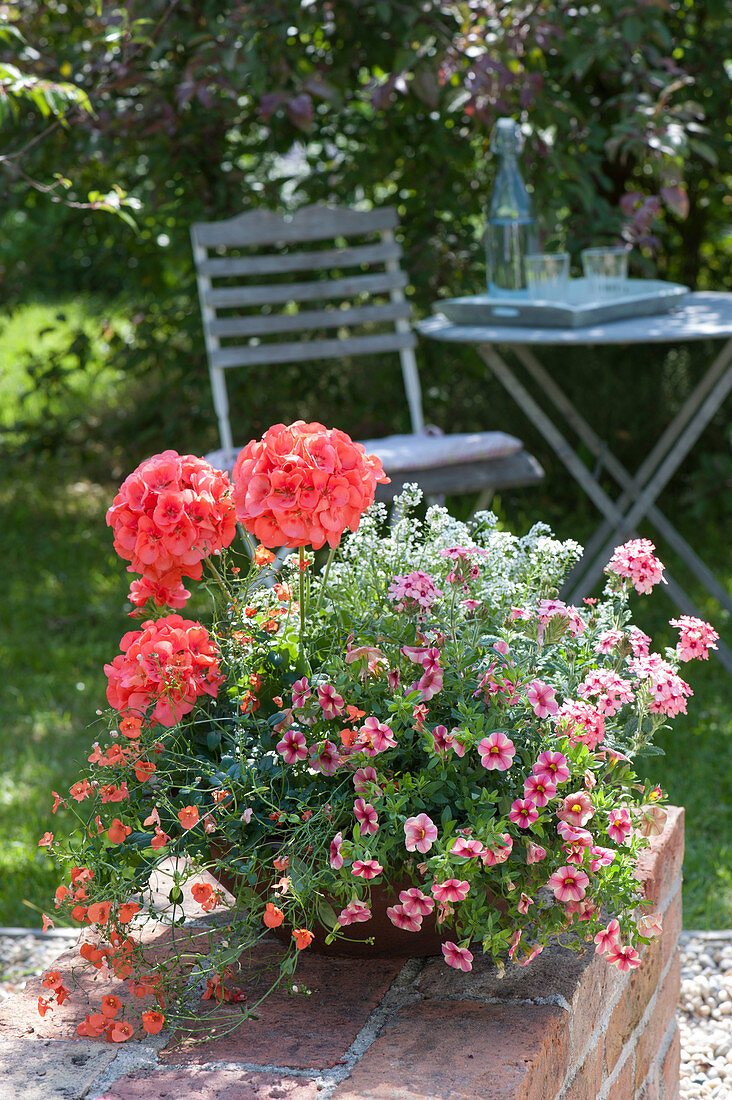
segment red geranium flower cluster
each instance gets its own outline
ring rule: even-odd
[[[131,583],[130,600],[137,606],[142,606],[151,597],[158,606],[183,607],[190,594],[182,584],[182,575],[200,580],[202,559],[230,545],[236,532],[234,507],[229,492],[231,487],[228,475],[215,469],[202,459],[168,450],[143,462],[125,481],[107,513],[107,525],[113,527],[115,551],[130,564],[127,571],[141,573],[141,580]]]
[[[208,632],[200,623],[183,619],[180,615],[172,614],[155,621],[146,621],[139,630],[126,633],[120,643],[121,653],[103,668],[108,678],[107,699],[111,706],[121,713],[129,711],[141,715],[153,708],[149,717],[167,727],[172,726],[193,709],[197,698],[204,694],[215,696],[224,678],[219,669],[219,653]]]
[[[252,441],[240,452],[233,471],[233,497],[237,516],[244,526],[266,547],[310,545],[317,550],[327,541],[331,547],[337,546],[345,528],[356,531],[362,514],[373,501],[377,482],[388,483],[379,458],[366,454],[363,446],[338,429],[328,429],[321,424],[298,421],[290,425],[277,425],[269,429],[259,441]]]

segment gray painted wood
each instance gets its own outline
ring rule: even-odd
[[[216,288],[207,290],[205,294],[205,302],[215,308],[228,308],[259,305],[282,304],[294,301],[311,301],[360,296],[365,294],[382,293],[397,288],[404,288],[407,284],[407,277],[402,271],[353,276],[346,278],[295,283]]]
[[[221,348],[211,353],[211,363],[215,368],[228,369],[239,366],[249,366],[306,361],[328,358],[344,358],[348,356],[392,352],[416,346],[416,339],[412,333],[392,333],[341,339],[299,341],[287,343],[264,343],[257,346],[240,346]]]
[[[264,315],[251,315],[225,318],[211,322],[211,331],[219,337],[252,336],[291,332],[304,332],[318,329],[337,328],[361,324],[387,322],[410,317],[410,310],[407,302],[397,303],[388,302],[381,305],[352,308],[333,308],[324,310],[304,311],[288,314]]]
[[[399,222],[395,208],[383,207],[368,211],[313,205],[299,210],[293,216],[283,218],[270,211],[250,211],[221,222],[195,224],[192,229],[194,243],[210,248],[222,245],[228,247],[311,241],[366,234],[396,227]]]
[[[332,268],[339,269],[381,263],[391,260],[400,261],[403,249],[395,242],[336,249],[299,252],[283,252],[273,255],[224,257],[216,257],[204,260],[200,263],[200,271],[211,278],[265,275]]]

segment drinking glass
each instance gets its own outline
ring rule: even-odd
[[[534,253],[524,256],[524,267],[529,296],[532,300],[555,301],[565,301],[567,297],[570,258],[569,253]]]
[[[628,266],[628,249],[625,245],[624,246],[598,247],[586,249],[581,252],[583,274],[587,282],[590,296],[602,299],[622,295],[626,290]]]

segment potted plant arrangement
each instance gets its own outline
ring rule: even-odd
[[[135,994],[152,998],[142,1024],[150,1033],[180,1022],[180,983],[191,974],[173,954],[148,956],[144,920],[184,923],[183,898],[200,914],[218,913],[226,933],[193,953],[204,996],[215,1002],[246,998],[236,984],[236,958],[273,932],[284,942],[273,984],[290,983],[302,951],[443,955],[447,965],[469,972],[476,951],[526,966],[549,943],[595,944],[609,962],[627,970],[638,965],[640,947],[660,931],[658,915],[646,911],[634,873],[639,852],[663,825],[662,791],[635,776],[633,758],[651,750],[655,731],[684,710],[691,692],[678,667],[693,656],[705,659],[717,636],[709,624],[682,615],[677,648],[653,654],[648,636],[629,622],[628,596],[661,582],[663,569],[647,539],[634,540],[614,551],[603,597],[572,608],[557,598],[562,579],[582,552],[576,542],[558,542],[542,523],[520,538],[501,530],[489,511],[464,524],[436,505],[417,518],[421,492],[407,487],[389,524],[385,506],[372,503],[382,464],[342,432],[300,422],[275,426],[240,452],[231,481],[202,460],[167,451],[144,462],[124,483],[108,513],[117,551],[136,575],[129,597],[143,621],[121,639],[120,652],[107,666],[109,709],[83,775],[53,805],[71,818],[63,843],[44,836],[63,869],[55,906],[89,932],[78,950],[85,966],[127,981]],[[115,995],[100,996],[100,1005],[79,1027],[79,1033],[123,1041],[135,1034]],[[189,597],[183,578],[198,580],[211,596],[212,616],[207,627],[180,614]],[[50,1012],[71,993],[52,972],[38,1010]],[[316,570],[314,553],[328,545],[327,562]],[[239,520],[245,545],[233,548]]]

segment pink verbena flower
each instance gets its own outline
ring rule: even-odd
[[[404,909],[409,913],[416,916],[422,917],[429,914],[434,910],[435,904],[434,900],[415,886],[406,890],[400,891],[399,898]]]
[[[651,642],[651,637],[636,627],[630,627],[627,634],[634,657],[648,656]]]
[[[685,662],[695,659],[708,660],[708,650],[718,648],[714,643],[719,639],[719,635],[708,622],[692,616],[683,615],[678,619],[671,620],[670,625],[677,627],[680,632],[680,638],[676,651],[680,661]]]
[[[582,900],[585,896],[587,886],[589,882],[588,876],[580,869],[565,865],[553,873],[546,884],[554,893],[557,900],[561,902]]]
[[[631,662],[631,669],[642,679],[653,697],[649,707],[651,713],[663,714],[672,717],[680,713],[686,713],[686,699],[694,694],[689,685],[673,671],[672,667],[657,654],[652,654],[647,657],[637,658]]]
[[[370,908],[364,903],[357,900],[353,900],[344,908],[338,916],[337,921],[341,927],[345,927],[354,923],[360,923],[368,921],[372,916]]]
[[[566,781],[570,775],[566,757],[559,751],[546,750],[540,754],[532,768],[533,773],[544,781],[558,785]]]
[[[564,798],[562,806],[557,812],[557,817],[562,821],[575,826],[584,826],[596,812],[591,799],[583,790],[568,795]]]
[[[558,705],[555,698],[555,691],[551,686],[539,680],[534,680],[528,685],[527,694],[527,698],[537,717],[542,718],[556,714],[558,710]]]
[[[649,594],[654,585],[660,582],[663,578],[664,566],[654,555],[655,546],[649,539],[634,539],[616,548],[610,561],[604,571],[629,579],[637,591],[642,594]]]
[[[454,968],[467,972],[472,970],[473,955],[467,948],[459,947],[452,941],[447,941],[442,944],[442,951],[446,964]]]
[[[287,764],[292,764],[306,759],[308,755],[308,747],[304,736],[302,732],[297,730],[289,730],[283,736],[276,746],[277,751],[281,754]]]
[[[567,736],[571,744],[584,743],[591,751],[605,739],[605,722],[603,714],[597,708],[590,704],[577,701],[568,700],[559,709],[555,717],[555,723],[557,732]]]
[[[495,731],[481,740],[477,746],[481,759],[482,766],[488,770],[496,769],[502,771],[509,769],[512,765],[516,750],[513,742],[501,731]]]
[[[510,820],[521,828],[528,828],[539,816],[538,811],[533,801],[526,799],[516,799],[512,804],[508,815]]]
[[[635,697],[630,683],[609,669],[598,669],[588,672],[577,691],[581,698],[586,699],[592,696],[597,696],[597,709],[604,715],[611,716],[615,715],[622,705],[633,701]]]
[[[573,637],[581,635],[586,629],[586,625],[577,608],[571,605],[566,605],[563,601],[556,599],[543,599],[538,602],[537,611],[540,627],[539,640],[543,637],[544,629],[557,617],[564,619],[568,630]]]
[[[427,814],[422,813],[418,815],[407,819],[404,824],[405,844],[407,851],[418,851],[422,853],[428,852],[437,838],[438,832],[437,828]]]
[[[367,880],[373,879],[383,872],[383,867],[375,860],[368,859],[366,860],[357,860],[352,863],[352,875],[359,876]]]
[[[394,576],[388,588],[388,595],[395,603],[395,610],[399,612],[403,611],[409,613],[428,611],[439,597],[443,594],[436,586],[432,578],[423,572],[418,570],[405,575]]]
[[[354,804],[354,814],[360,826],[360,830],[362,835],[376,834],[379,830],[378,817],[373,805],[365,802],[363,798],[358,798]]]
[[[412,912],[408,912],[402,904],[398,904],[387,908],[386,913],[389,919],[396,927],[409,932],[416,932],[420,930],[422,926],[422,917]]]
[[[434,882],[431,888],[431,892],[440,904],[447,902],[463,901],[471,888],[467,881],[454,878],[450,878],[440,883]]]
[[[608,654],[619,647],[623,640],[624,636],[623,632],[617,628],[613,628],[604,632],[600,635],[593,651],[598,654]]]

